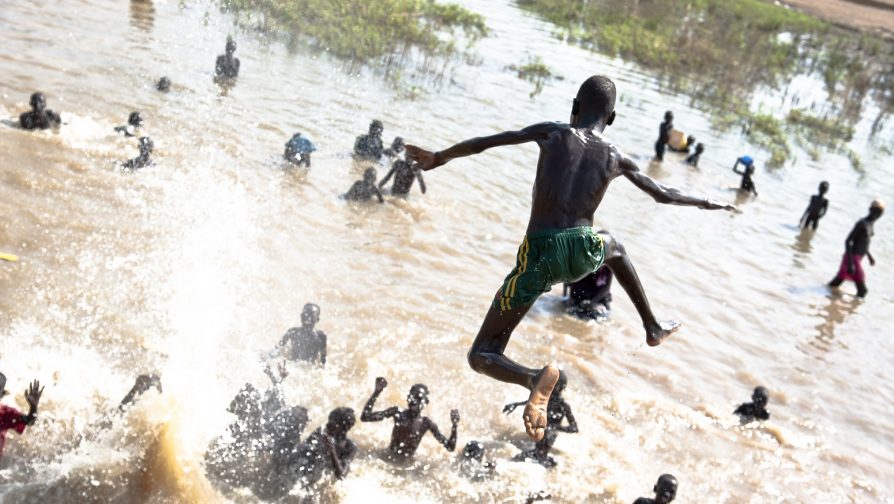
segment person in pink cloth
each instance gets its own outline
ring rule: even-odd
[[[40,386],[38,381],[34,380],[29,386],[25,393],[25,397],[30,407],[27,415],[22,414],[19,410],[13,407],[0,404],[0,456],[2,456],[3,450],[5,443],[5,435],[7,430],[13,430],[21,435],[25,430],[26,426],[30,426],[35,422],[36,418],[38,404],[43,390]],[[5,389],[6,379],[5,375],[0,372],[0,398],[7,394]]]
[[[881,199],[876,199],[871,204],[868,215],[857,222],[845,241],[846,248],[837,275],[828,283],[830,287],[837,288],[846,280],[854,281],[857,287],[857,296],[861,298],[865,297],[868,291],[865,282],[865,274],[861,263],[864,256],[868,257],[871,266],[875,266],[875,259],[869,251],[871,239],[874,234],[874,223],[884,212],[885,204]]]

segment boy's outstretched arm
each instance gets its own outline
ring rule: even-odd
[[[624,154],[620,154],[619,164],[622,174],[640,189],[653,197],[657,203],[687,206],[695,206],[702,209],[714,210],[716,209],[735,210],[734,206],[706,198],[695,197],[684,194],[675,188],[663,185],[641,172],[635,163]]]
[[[449,438],[446,438],[439,430],[436,424],[427,417],[425,419],[426,427],[432,434],[438,442],[444,446],[446,450],[452,452],[455,448],[457,437],[457,428],[460,418],[458,410],[451,410],[451,433]]]
[[[427,171],[442,165],[453,159],[477,154],[491,148],[506,145],[512,145],[547,139],[551,129],[555,127],[555,123],[539,123],[517,131],[510,131],[488,136],[469,139],[454,145],[442,151],[432,152],[413,145],[406,145],[407,160],[413,162],[423,170]]]
[[[396,416],[399,412],[399,408],[395,407],[392,407],[382,411],[374,412],[373,409],[375,402],[380,394],[388,384],[384,377],[378,377],[376,380],[375,388],[373,393],[366,404],[361,415],[361,421],[365,422],[374,421],[380,421],[386,418]]]

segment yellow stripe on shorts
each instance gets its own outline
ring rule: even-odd
[[[526,271],[527,263],[527,254],[529,250],[529,245],[527,237],[526,235],[522,244],[519,248],[517,259],[518,264],[520,265],[518,271],[510,279],[506,284],[501,301],[501,308],[504,312],[510,309],[510,299],[515,293],[517,281],[520,275]]]

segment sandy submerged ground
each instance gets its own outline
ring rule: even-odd
[[[889,38],[894,38],[894,0],[785,0],[780,3],[802,11],[834,23],[852,28],[881,34]]]

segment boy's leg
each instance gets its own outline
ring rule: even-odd
[[[647,335],[647,345],[652,346],[657,346],[671,334],[679,330],[680,324],[675,321],[667,321],[659,322],[652,312],[647,298],[637,274],[622,244],[607,233],[599,233],[603,240],[605,251],[605,263],[615,276],[633,302],[643,322]]]
[[[523,418],[528,435],[537,442],[543,438],[547,424],[547,409],[549,398],[559,377],[559,370],[550,364],[539,370],[525,367],[506,357],[503,353],[515,328],[529,310],[533,303],[503,311],[492,303],[468,355],[469,364],[475,371],[504,382],[513,383],[526,387],[531,391],[524,411]]]
[[[840,264],[838,273],[836,275],[828,284],[829,287],[837,288],[842,284],[847,275],[847,271],[848,267],[847,265],[848,257],[847,253],[845,253]]]
[[[524,305],[513,309],[504,311],[492,304],[486,315],[478,334],[468,354],[468,360],[470,365],[475,371],[504,382],[517,384],[529,389],[533,387],[534,381],[540,370],[525,367],[508,358],[503,354],[514,330],[533,304]]]

